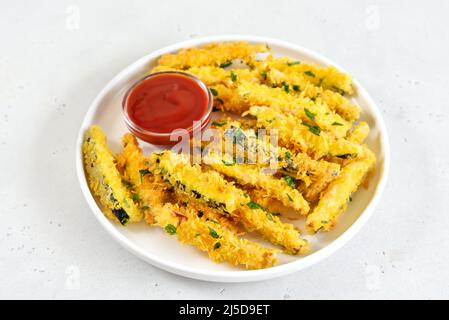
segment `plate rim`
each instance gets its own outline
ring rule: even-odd
[[[373,197],[359,216],[345,231],[327,246],[300,259],[266,269],[226,271],[216,270],[200,270],[194,267],[186,266],[163,259],[154,254],[146,252],[116,229],[113,225],[104,215],[98,206],[89,188],[85,174],[82,157],[82,143],[85,130],[90,123],[97,105],[112,87],[124,76],[132,71],[134,66],[150,60],[165,53],[176,51],[182,48],[192,47],[211,42],[238,41],[259,42],[271,44],[308,55],[323,65],[332,65],[340,70],[347,71],[326,57],[311,50],[287,41],[266,37],[236,34],[232,35],[210,36],[181,41],[151,52],[128,65],[111,79],[97,95],[88,108],[81,123],[76,142],[76,169],[79,183],[83,194],[93,214],[115,241],[132,253],[148,263],[162,269],[178,275],[200,280],[218,282],[250,282],[271,279],[302,270],[330,256],[342,247],[361,230],[373,213],[380,200],[387,182],[390,168],[390,146],[387,129],[382,115],[377,105],[369,94],[357,79],[353,79],[359,95],[363,97],[370,106],[380,134],[380,152],[383,156],[383,165],[379,170],[379,181],[374,191]]]

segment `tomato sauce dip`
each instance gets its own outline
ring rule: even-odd
[[[155,144],[173,144],[179,141],[170,141],[170,134],[177,129],[186,129],[191,136],[195,128],[202,129],[210,122],[210,114],[212,110],[213,98],[207,86],[197,78],[185,73],[179,72],[159,72],[145,77],[136,83],[126,94],[123,103],[123,109],[126,123],[131,132],[143,140]],[[198,123],[194,127],[194,121],[201,121]]]

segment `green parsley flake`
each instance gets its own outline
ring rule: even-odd
[[[232,61],[227,61],[219,65],[220,68],[225,68],[230,66],[231,64],[232,66]]]
[[[307,127],[311,133],[312,133],[319,136],[321,131],[319,127],[316,125],[312,125],[305,123],[302,124]]]
[[[170,224],[168,224],[165,226],[165,230],[168,234],[172,235],[176,234],[177,230],[177,229],[174,225]]]
[[[233,82],[237,81],[237,76],[232,70],[230,74],[231,79]]]
[[[252,201],[251,200],[248,204],[247,202],[247,206],[252,209],[263,209],[260,205]]]
[[[219,238],[220,238],[220,237],[217,232],[213,229],[209,227],[208,226],[209,230],[209,233],[212,237],[216,239]]]
[[[314,121],[316,116],[316,115],[309,110],[310,109],[304,108],[304,111],[306,115],[310,120]]]
[[[218,95],[218,91],[217,90],[213,88],[209,88],[209,89],[211,92],[213,96],[217,96]]]
[[[283,178],[288,185],[292,188],[296,188],[296,179],[292,177],[287,175],[288,176],[284,176]]]
[[[150,170],[146,169],[141,169],[143,170],[139,170],[141,181],[141,182],[143,181],[143,177],[147,174],[150,174],[151,173]]]
[[[313,77],[315,77],[315,74],[313,72],[309,71],[305,71],[304,73],[308,76]]]
[[[225,120],[221,121],[214,121],[213,120],[212,125],[221,127],[222,126],[226,125],[227,123],[227,121]]]

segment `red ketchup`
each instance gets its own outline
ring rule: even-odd
[[[205,84],[198,79],[190,75],[179,72],[162,72],[149,75],[141,80],[129,90],[124,99],[123,104],[123,109],[126,123],[131,132],[138,137],[143,140],[153,144],[165,145],[177,143],[179,141],[170,141],[170,134],[177,129],[185,129],[192,135],[194,128],[201,130],[209,123],[212,109],[213,99],[211,94]],[[201,121],[201,123],[194,126],[194,121]]]

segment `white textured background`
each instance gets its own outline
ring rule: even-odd
[[[449,194],[449,105],[448,90],[449,68],[449,1],[409,1],[359,1],[289,1],[283,0],[229,1],[12,1],[0,0],[0,298],[199,298],[262,298],[285,299],[320,298],[449,298],[449,210],[447,206]],[[380,205],[365,228],[340,251],[312,268],[278,279],[250,284],[218,284],[185,279],[157,269],[141,261],[112,241],[92,215],[80,191],[75,173],[75,140],[82,118],[92,100],[105,84],[124,67],[149,52],[175,42],[201,36],[233,33],[259,35],[287,40],[321,53],[344,67],[367,88],[378,104],[387,123],[392,147],[391,175]]]

